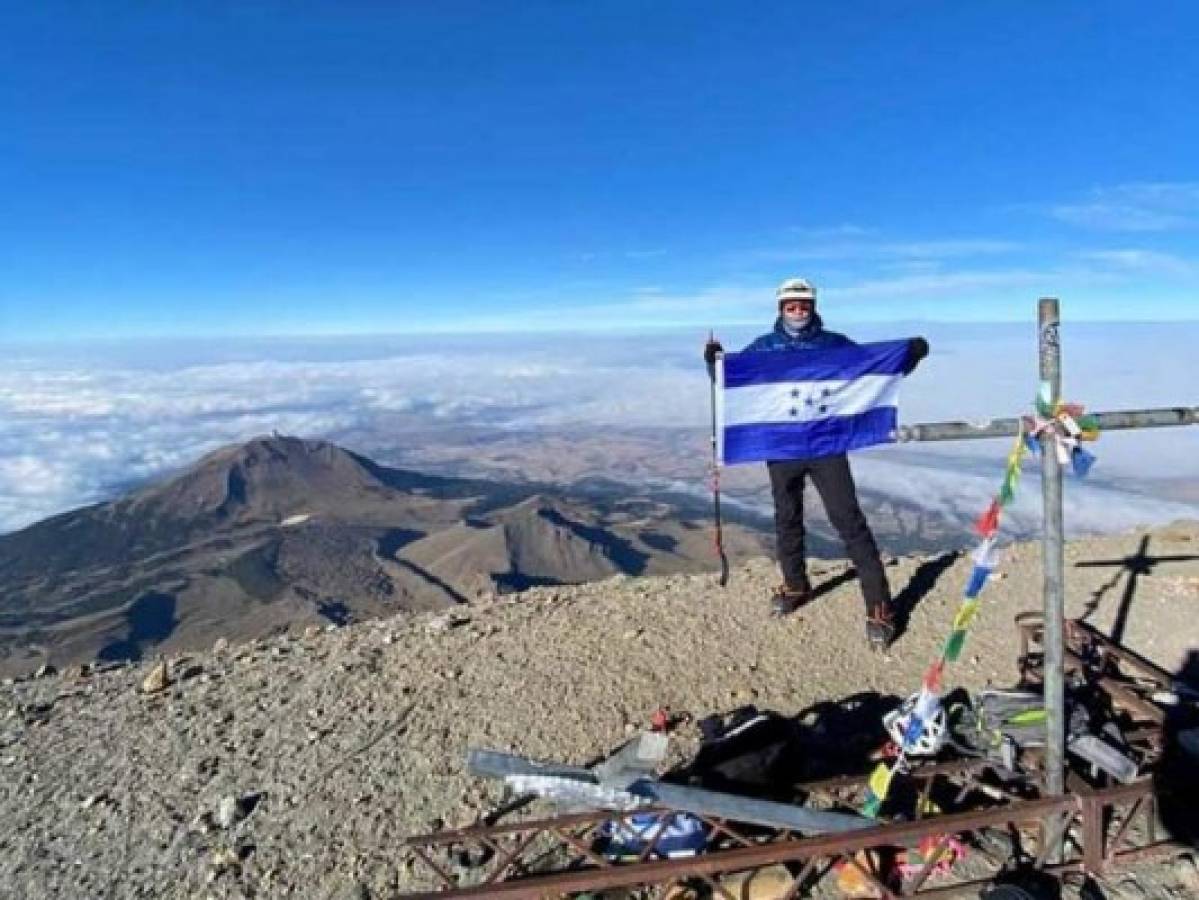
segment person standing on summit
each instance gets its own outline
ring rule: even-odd
[[[783,581],[770,599],[773,613],[786,616],[810,599],[813,591],[806,572],[805,529],[803,518],[803,493],[806,480],[810,477],[858,575],[867,614],[866,631],[871,646],[884,649],[895,637],[895,617],[889,585],[872,531],[860,507],[847,454],[808,459],[771,460],[767,464],[774,504],[778,555]],[[816,312],[816,288],[800,277],[785,280],[776,291],[778,314],[773,330],[755,339],[742,352],[801,351],[830,349],[855,345],[847,336],[825,329],[821,318]],[[902,374],[908,375],[928,352],[928,344],[922,337],[911,340]],[[724,350],[718,341],[709,340],[704,349],[704,359],[713,378],[716,356]]]

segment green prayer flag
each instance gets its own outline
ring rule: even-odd
[[[1044,724],[1047,720],[1047,711],[1043,708],[1035,708],[1020,712],[1012,716],[1008,721],[1009,724],[1017,726],[1039,725]]]
[[[1051,388],[1048,382],[1043,381],[1038,392],[1036,400],[1036,409],[1040,415],[1047,418],[1052,417],[1054,412],[1053,405],[1053,401]]]
[[[1014,479],[1008,477],[1003,483],[998,495],[998,500],[1001,505],[1005,506],[1011,503],[1015,496],[1014,483]]]
[[[966,631],[961,628],[952,632],[946,642],[943,654],[943,658],[950,662],[956,662],[960,656],[966,639]]]

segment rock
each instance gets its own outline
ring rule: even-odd
[[[356,879],[347,879],[340,883],[335,883],[325,896],[329,900],[371,900],[371,896],[367,887]]]
[[[1122,897],[1141,898],[1145,900],[1149,900],[1158,896],[1150,891],[1147,887],[1139,882],[1135,873],[1132,873],[1118,883],[1118,888]]]
[[[226,637],[221,637],[216,640],[212,646],[212,652],[215,654],[221,654],[228,650],[229,646],[229,642]]]
[[[218,828],[229,829],[248,817],[255,809],[266,794],[260,793],[249,793],[238,797],[228,795],[221,799],[212,821]]]
[[[1199,896],[1199,868],[1194,857],[1190,855],[1184,855],[1177,858],[1172,865],[1174,875],[1180,887],[1190,896]]]
[[[215,850],[210,858],[211,876],[218,876],[227,870],[240,868],[240,859],[236,851],[228,847],[223,847]]]
[[[96,805],[110,802],[107,794],[102,792],[90,795],[81,802],[81,807],[86,810]]]
[[[471,621],[471,616],[456,612],[448,612],[436,616],[425,623],[424,628],[425,632],[431,635],[440,634],[452,629],[467,624]]]
[[[34,677],[38,679],[50,677],[56,674],[56,669],[48,663],[45,663],[37,670]]]
[[[784,900],[788,896],[794,880],[785,865],[777,864],[765,868],[723,876],[718,881],[719,886],[733,896],[747,900]]]
[[[160,659],[154,666],[142,682],[140,691],[145,694],[155,694],[164,690],[171,685],[168,670],[168,666],[165,660]]]
[[[199,677],[201,675],[205,673],[202,665],[198,663],[189,663],[178,672],[178,681],[184,681]]]
[[[229,829],[246,817],[246,809],[238,798],[231,796],[225,796],[220,802],[214,820],[221,829]]]

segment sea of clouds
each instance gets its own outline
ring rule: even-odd
[[[183,468],[211,449],[273,431],[310,437],[372,436],[371,445],[404,444],[405,435],[385,433],[398,420],[424,422],[423,435],[453,436],[544,432],[690,430],[703,437],[709,426],[709,386],[699,355],[706,331],[690,332],[291,339],[138,341],[0,347],[0,532],[15,530],[50,515],[113,497],[133,485]],[[852,336],[861,341],[925,334],[934,352],[904,386],[901,421],[981,420],[1027,412],[1037,386],[1036,334],[1032,325],[892,325],[855,326]],[[1199,378],[1193,374],[1194,347],[1199,346],[1199,323],[1083,324],[1063,326],[1064,393],[1094,410],[1199,405]],[[1177,483],[1199,480],[1199,429],[1191,427],[1106,434],[1095,449],[1101,461],[1088,481],[1068,485],[1067,522],[1072,531],[1105,531],[1199,516],[1199,504],[1174,500]],[[858,455],[855,466],[860,487],[926,508],[972,519],[993,494],[1002,472],[1006,440],[880,447]],[[1019,531],[1034,531],[1039,514],[1035,464],[1009,519]],[[719,335],[731,351],[755,336],[743,328]]]

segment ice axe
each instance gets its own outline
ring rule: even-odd
[[[727,586],[729,575],[729,564],[723,545],[720,487],[720,465],[718,457],[717,420],[717,389],[715,372],[711,371],[710,383],[711,431],[710,437],[712,485],[714,504],[714,544],[720,563],[720,576],[719,583],[721,587]],[[715,343],[714,332],[710,331],[708,340],[709,344]]]

